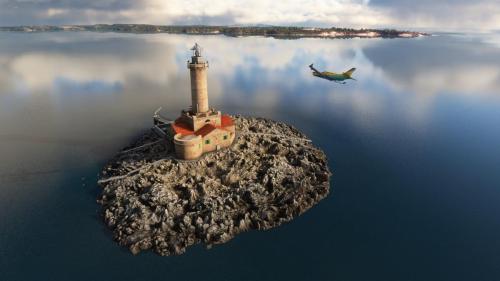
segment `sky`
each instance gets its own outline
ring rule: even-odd
[[[500,0],[350,0],[283,0],[279,1],[259,0],[142,0],[0,0],[0,26],[27,25],[40,25],[45,24],[54,25],[77,24],[118,23],[170,24],[244,25],[266,24],[271,25],[291,25],[325,27],[335,26],[340,27],[358,27],[421,29],[437,31],[452,31],[465,30],[469,31],[500,30]]]

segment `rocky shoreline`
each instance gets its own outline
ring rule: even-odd
[[[230,148],[207,154],[195,161],[183,161],[174,158],[173,144],[159,137],[152,131],[145,133],[131,146],[123,150],[103,168],[99,182],[103,190],[97,201],[102,205],[102,212],[105,222],[112,231],[115,239],[120,245],[128,247],[134,254],[150,249],[161,255],[176,255],[184,253],[187,247],[201,242],[209,248],[213,245],[227,242],[239,233],[253,229],[265,230],[281,225],[306,211],[328,195],[330,172],[327,163],[326,155],[312,144],[306,136],[291,126],[266,119],[234,116],[238,136]]]

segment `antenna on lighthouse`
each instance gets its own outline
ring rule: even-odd
[[[193,50],[193,56],[200,57],[201,55],[201,48],[199,44],[198,43],[194,43],[196,44],[190,49]]]

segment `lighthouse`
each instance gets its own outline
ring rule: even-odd
[[[208,99],[207,78],[207,73],[208,63],[201,55],[201,49],[197,42],[191,50],[193,51],[193,55],[187,65],[190,70],[191,87],[192,107],[192,112],[196,114],[199,113],[204,113],[209,111]]]
[[[171,123],[168,132],[165,136],[172,139],[175,147],[175,151],[177,158],[187,160],[193,160],[197,159],[205,153],[219,150],[231,146],[236,136],[236,127],[231,116],[220,113],[222,112],[209,107],[208,98],[207,80],[208,62],[202,57],[200,46],[196,43],[192,49],[193,53],[190,60],[186,61],[190,74],[191,98],[191,107],[186,110],[182,110],[180,115],[175,121]]]

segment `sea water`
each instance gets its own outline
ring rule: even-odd
[[[312,39],[282,40],[258,37],[231,38],[222,36],[152,35],[77,32],[71,33],[3,33],[0,41],[0,280],[360,280],[475,280],[499,280],[500,274],[500,34],[441,34],[413,39]],[[96,199],[100,191],[96,183],[98,172],[114,154],[151,126],[153,111],[162,106],[162,115],[174,118],[190,103],[189,77],[186,63],[195,42],[199,43],[210,65],[208,72],[209,105],[225,112],[264,117],[286,122],[306,133],[327,155],[332,173],[330,195],[316,206],[290,223],[269,231],[252,231],[240,235],[228,243],[208,250],[200,246],[190,248],[183,256],[161,257],[148,251],[135,256],[113,241],[112,234],[103,223]],[[317,69],[340,72],[356,66],[355,80],[342,85],[312,76],[308,67],[312,62]]]

